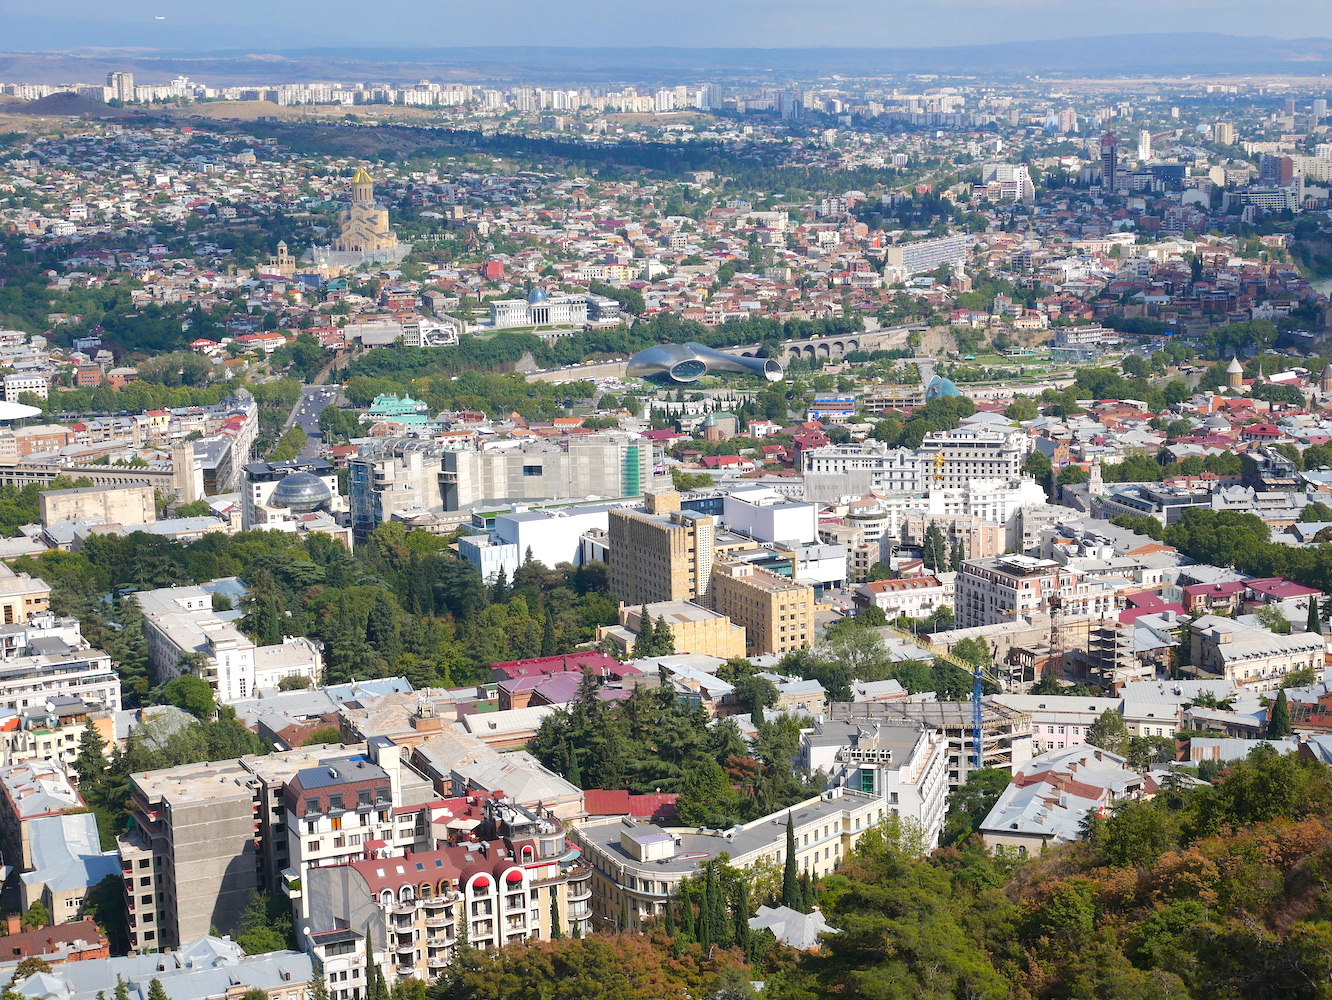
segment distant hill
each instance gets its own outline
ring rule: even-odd
[[[11,113],[46,116],[67,117],[94,117],[107,118],[134,117],[133,112],[113,107],[101,102],[94,101],[74,93],[60,92],[37,100],[5,108]]]
[[[668,82],[682,79],[754,80],[833,73],[852,75],[911,74],[979,75],[1165,76],[1254,74],[1315,76],[1332,72],[1332,39],[1317,37],[1292,40],[1204,33],[1129,34],[979,45],[916,48],[678,48],[466,47],[402,49],[357,48],[194,52],[155,50],[74,52],[0,52],[0,79],[55,83],[72,79],[99,80],[112,70],[128,70],[141,80],[163,80],[182,73],[218,86],[325,79],[431,79],[469,82],[588,83]]]

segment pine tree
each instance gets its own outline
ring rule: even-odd
[[[951,569],[958,572],[966,558],[964,549],[960,539],[954,543],[952,554]]]
[[[1321,634],[1321,622],[1319,617],[1317,601],[1311,596],[1308,601],[1308,614],[1306,628],[1309,633],[1316,634]]]
[[[316,970],[312,976],[307,1000],[330,1000],[325,977],[322,970]]]
[[[1267,739],[1280,739],[1288,736],[1293,732],[1285,689],[1283,688],[1279,692],[1276,700],[1271,710],[1266,732]]]
[[[631,652],[632,657],[636,659],[652,656],[652,650],[655,640],[655,636],[652,617],[646,612],[646,605],[641,605],[638,630]]]
[[[781,905],[795,909],[799,909],[799,890],[797,878],[796,845],[792,814],[788,812],[788,817],[786,835],[786,854],[784,864],[781,899]]]
[[[147,996],[148,1000],[170,1000],[159,978],[154,977],[150,982]]]
[[[388,669],[392,670],[396,665],[402,651],[402,643],[399,616],[395,601],[385,589],[378,589],[369,613],[366,626],[366,639],[383,660]]]
[[[94,787],[104,774],[107,763],[105,752],[105,743],[90,716],[80,736],[78,753],[72,764],[73,770],[77,773],[80,786],[86,788],[83,794],[86,799],[88,795],[87,788]]]
[[[576,750],[571,740],[568,745],[568,754],[569,764],[567,773],[565,777],[570,783],[576,787],[582,788],[582,782]]]
[[[116,985],[114,991],[114,1000],[130,1000],[130,994],[128,984],[118,972]]]
[[[491,587],[491,595],[492,603],[501,603],[507,600],[509,589],[506,570],[501,567]]]
[[[652,655],[659,656],[673,655],[675,651],[675,644],[673,632],[663,616],[657,619],[653,630]]]

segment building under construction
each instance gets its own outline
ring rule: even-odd
[[[829,707],[831,718],[838,721],[873,721],[906,720],[920,723],[940,733],[946,739],[948,750],[948,779],[951,790],[965,783],[967,774],[972,770],[973,742],[973,706],[971,702],[877,702],[873,703],[835,703]],[[1032,757],[1033,737],[1031,715],[987,699],[982,704],[981,735],[981,767],[996,768],[1011,772]]]

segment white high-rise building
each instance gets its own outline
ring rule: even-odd
[[[1152,146],[1151,133],[1145,129],[1140,131],[1138,143],[1138,157],[1140,161],[1146,161],[1150,159],[1152,155]]]

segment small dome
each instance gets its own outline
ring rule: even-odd
[[[1238,361],[1237,356],[1233,356],[1232,360],[1227,368],[1227,374],[1243,373],[1243,367]]]
[[[531,304],[543,303],[547,301],[547,294],[543,288],[538,286],[533,288],[528,295],[527,301]]]
[[[328,503],[332,497],[332,491],[329,486],[313,474],[305,472],[296,472],[288,475],[279,482],[270,497],[268,506],[279,508],[286,508],[296,513],[308,513]]]

